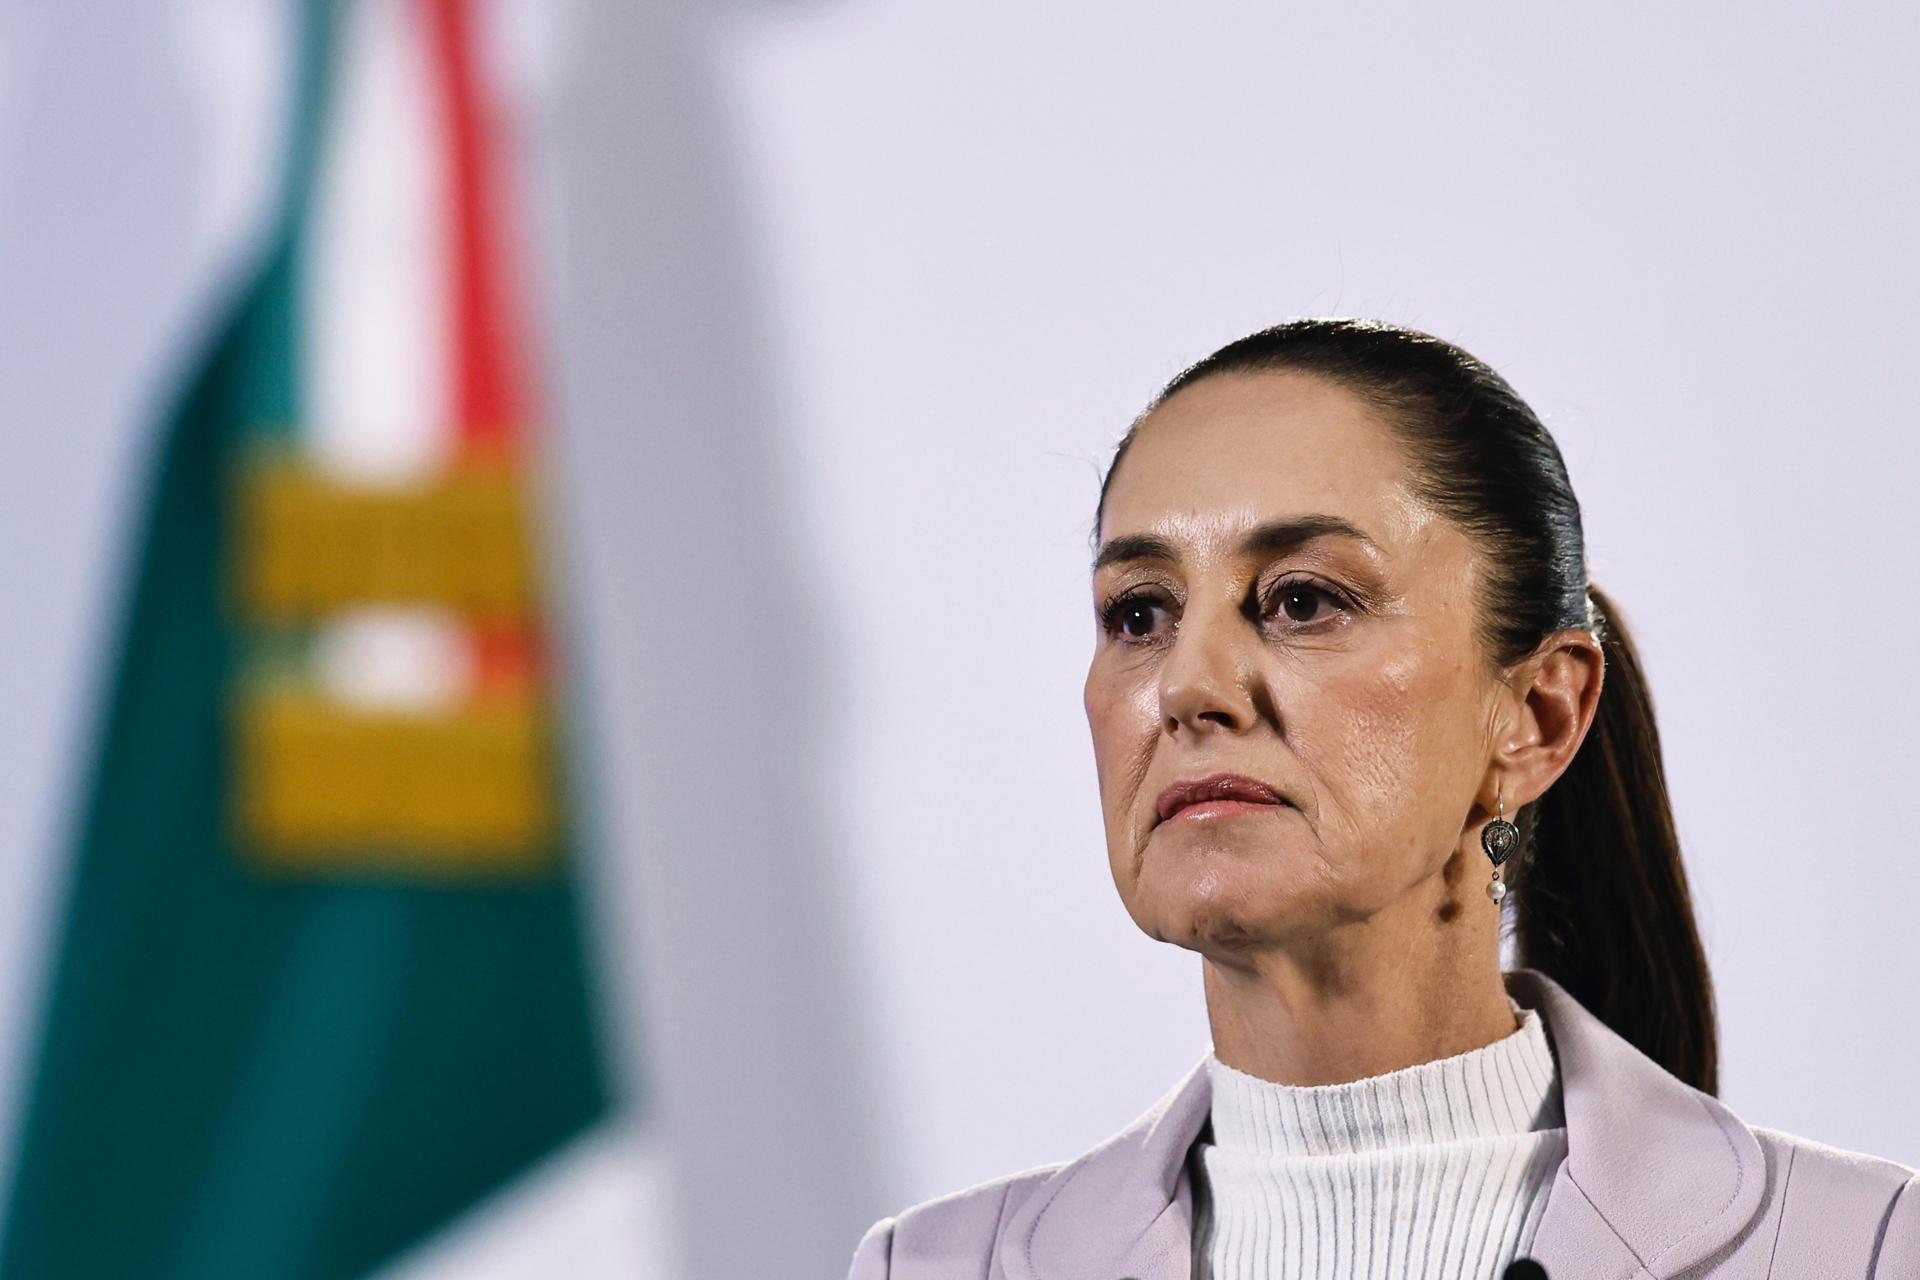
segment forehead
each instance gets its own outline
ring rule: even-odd
[[[1324,377],[1290,372],[1213,375],[1175,394],[1142,422],[1109,487],[1100,533],[1103,540],[1130,533],[1154,533],[1180,544],[1212,542],[1268,521],[1308,515],[1331,515],[1349,520],[1385,547],[1414,543],[1433,531],[1437,516],[1412,490],[1412,475],[1393,435],[1367,401]]]

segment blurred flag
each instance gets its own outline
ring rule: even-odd
[[[90,790],[0,1250],[0,1280],[85,1277],[355,1277],[392,1258],[603,1115],[610,1104],[571,873],[573,836],[534,485],[531,397],[490,100],[464,0],[319,0],[301,5],[298,91],[278,233],[256,276],[179,398],[161,441]]]

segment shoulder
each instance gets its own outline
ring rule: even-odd
[[[1807,1138],[1759,1126],[1748,1125],[1749,1130],[1769,1155],[1769,1164],[1779,1168],[1778,1178],[1802,1189],[1812,1187],[1838,1195],[1889,1196],[1914,1178],[1916,1170],[1891,1160],[1833,1147]]]
[[[957,1276],[1001,1276],[1006,1260],[1018,1255],[1014,1270],[1050,1274],[1069,1269],[1085,1274],[1132,1274],[1135,1262],[1170,1244],[1161,1238],[1170,1230],[1180,1235],[1178,1251],[1185,1252],[1185,1156],[1208,1113],[1210,1086],[1204,1058],[1163,1097],[1125,1129],[1071,1161],[1036,1167],[919,1204],[873,1226],[858,1246],[849,1280],[951,1280]],[[1183,1212],[1171,1216],[1166,1210],[1177,1203]]]
[[[875,1224],[859,1242],[848,1280],[916,1280],[986,1272],[1006,1221],[1033,1191],[1064,1166],[1056,1163],[1008,1175],[914,1206]]]
[[[1747,1126],[1767,1158],[1770,1211],[1761,1216],[1773,1225],[1771,1256],[1775,1274],[1794,1274],[1791,1266],[1823,1260],[1830,1265],[1846,1254],[1860,1259],[1859,1275],[1890,1278],[1920,1275],[1920,1173],[1894,1161],[1830,1146],[1810,1139],[1758,1126]]]

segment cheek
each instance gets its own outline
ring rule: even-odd
[[[1102,801],[1110,822],[1124,815],[1137,792],[1158,733],[1158,699],[1151,675],[1098,657],[1089,670],[1084,696]]]
[[[1354,671],[1350,677],[1321,685],[1311,696],[1320,713],[1301,723],[1295,741],[1315,779],[1321,803],[1321,830],[1351,847],[1363,844],[1386,855],[1424,857],[1430,850],[1451,790],[1448,781],[1461,767],[1468,739],[1461,731],[1472,718],[1468,684],[1461,666],[1413,655]]]

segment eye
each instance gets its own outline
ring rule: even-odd
[[[1331,616],[1347,609],[1347,603],[1339,594],[1330,589],[1306,580],[1295,580],[1279,584],[1269,598],[1267,615],[1274,620],[1284,619],[1297,625],[1310,625],[1328,620]]]
[[[1117,597],[1104,606],[1100,615],[1103,629],[1108,636],[1123,640],[1140,640],[1149,638],[1162,626],[1169,611],[1165,600],[1155,592],[1131,591]]]

